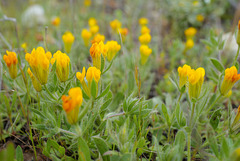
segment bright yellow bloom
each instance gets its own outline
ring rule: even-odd
[[[139,40],[142,45],[148,45],[146,44],[150,43],[151,39],[151,35],[147,33],[139,36]]]
[[[239,122],[240,118],[240,106],[238,106],[238,108],[237,113],[231,126],[233,127],[235,125]]]
[[[84,0],[84,6],[89,7],[91,4],[91,0]]]
[[[188,78],[188,74],[191,69],[191,67],[185,64],[183,67],[178,67],[179,81],[179,85],[180,89],[185,85],[186,85]]]
[[[225,74],[224,79],[221,86],[220,91],[223,96],[227,94],[229,91],[230,90],[231,90],[233,86],[240,78],[240,74],[237,73],[237,70],[235,66],[230,67],[232,68],[228,68],[225,70]]]
[[[199,4],[199,2],[198,1],[194,1],[193,4],[193,6],[198,6]]]
[[[240,46],[240,21],[239,19],[238,25],[238,29],[237,40],[236,40],[238,45]]]
[[[62,37],[62,41],[63,40],[66,53],[70,53],[72,45],[75,39],[75,38],[71,32],[68,31],[66,32],[65,33]]]
[[[67,119],[70,124],[75,124],[78,120],[79,109],[82,104],[83,99],[82,96],[82,89],[81,91],[80,87],[70,88],[68,95],[69,93],[69,96],[63,95],[62,98],[63,103],[62,106],[64,110],[66,113]]]
[[[27,43],[22,43],[21,46],[22,49],[23,47],[25,54],[27,51]]]
[[[90,27],[93,26],[97,25],[97,20],[95,18],[91,17],[90,19],[89,17],[88,23]]]
[[[90,49],[90,54],[92,58],[93,62],[93,66],[98,67],[96,68],[101,69],[101,53],[105,59],[106,55],[107,57],[108,47],[109,46],[104,45],[102,41],[100,43],[96,43],[92,44],[91,48]]]
[[[125,42],[126,37],[128,34],[128,29],[126,28],[120,28],[120,32],[122,39],[123,42]]]
[[[7,55],[4,55],[3,58],[8,68],[9,72],[11,78],[14,79],[17,77],[17,66],[18,60],[15,52],[12,52],[6,51]]]
[[[100,34],[97,34],[97,36],[96,34],[91,42],[92,44],[96,43],[100,43],[101,41],[104,42],[105,38],[105,36]]]
[[[193,69],[189,70],[187,74],[188,74],[188,79],[189,85],[188,90],[189,88],[189,95],[190,99],[194,98],[196,99],[200,96],[201,90],[202,85],[204,80],[205,72],[204,68],[201,67],[195,70]]]
[[[203,22],[204,20],[204,16],[200,14],[199,13],[196,17],[196,20],[200,22]]]
[[[139,24],[142,26],[144,26],[148,24],[148,19],[143,17],[139,19]]]
[[[188,39],[185,44],[185,49],[188,50],[192,48],[193,48],[194,44],[194,41],[192,39]]]
[[[86,78],[88,82],[89,86],[90,85],[93,79],[94,79],[94,80],[97,84],[100,79],[101,71],[95,67],[89,67],[86,74]]]
[[[187,39],[191,39],[194,35],[195,37],[196,32],[197,34],[197,29],[193,27],[189,27],[191,28],[186,29],[184,32]]]
[[[83,67],[82,73],[78,72],[76,74],[77,79],[80,80],[81,84],[84,80],[84,79],[86,72],[85,67]]]
[[[26,62],[27,60],[32,70],[34,75],[42,85],[46,84],[48,79],[49,68],[50,60],[52,56],[53,55],[49,52],[44,53],[46,52],[45,51],[42,47],[38,47],[35,51],[35,47],[32,51],[30,55],[28,52],[25,56]]]
[[[90,31],[92,34],[93,35],[97,34],[99,30],[99,26],[97,25],[92,26],[90,27]]]
[[[53,55],[53,59],[52,57],[51,62],[52,66],[56,61],[56,73],[58,77],[61,82],[66,82],[68,80],[69,72],[69,67],[70,59],[67,54],[63,53],[59,50]]]
[[[117,53],[121,48],[121,44],[120,46],[117,41],[115,41],[111,40],[113,41],[109,41],[106,43],[107,49],[108,47],[107,57],[108,61],[110,61],[114,58]]]
[[[87,48],[89,45],[92,34],[91,32],[86,29],[83,29],[81,33],[82,39],[83,37],[84,44]]]
[[[56,17],[54,18],[53,18],[51,22],[52,24],[53,25],[57,27],[59,26],[61,21],[60,17]]]
[[[116,33],[120,32],[118,31],[121,27],[121,22],[118,20],[116,19],[112,21],[111,20],[110,25],[111,27],[114,32]]]
[[[147,26],[143,26],[141,29],[141,33],[142,35],[145,34],[150,34],[150,30]]]
[[[42,89],[41,85],[34,75],[33,74],[30,69],[29,67],[27,71],[27,72],[29,75],[32,81],[34,89],[38,92],[40,92]]]
[[[150,48],[146,45],[141,45],[140,48],[141,60],[141,64],[144,65],[147,61],[150,54],[152,53],[152,49]]]

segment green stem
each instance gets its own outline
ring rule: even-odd
[[[88,111],[90,105],[90,101],[88,104],[87,103],[82,111],[81,109],[81,112],[78,118],[78,120],[80,120],[85,116]]]
[[[219,95],[215,100],[207,111],[207,113],[209,113],[218,100],[221,98],[221,94],[219,94]]]
[[[233,65],[235,65],[237,61],[239,54],[240,46],[238,44],[238,49],[234,60]]]
[[[44,87],[47,92],[52,99],[56,100],[58,99],[54,97],[51,93],[46,86],[45,84]]]
[[[170,140],[170,133],[171,129],[169,125],[168,133],[168,137],[167,142],[171,141]]]
[[[182,91],[178,99],[178,103],[179,103],[183,94]]]
[[[187,150],[188,148],[187,152],[189,152],[187,154],[188,158],[187,156],[188,159],[186,160],[191,161],[191,130],[190,128],[187,136],[187,141],[188,139],[187,144]]]

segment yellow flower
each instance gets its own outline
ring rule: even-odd
[[[96,43],[92,44],[91,48],[90,49],[90,54],[92,58],[93,62],[93,66],[98,67],[96,68],[101,69],[101,53],[105,59],[106,55],[107,57],[108,47],[105,45],[104,45],[102,41],[100,43]]]
[[[25,56],[26,61],[28,62],[33,72],[33,73],[40,83],[41,84],[43,85],[47,83],[49,70],[50,58],[51,60],[52,54],[50,52],[46,52],[45,54],[45,50],[41,47],[38,47],[35,51],[35,47],[32,51],[30,55],[28,52]]]
[[[128,34],[128,29],[126,28],[120,28],[120,32],[122,39],[123,42],[125,42],[126,37]]]
[[[71,88],[68,93],[69,95],[70,96],[63,95],[62,98],[63,103],[62,106],[64,110],[66,113],[67,119],[70,124],[75,124],[78,120],[79,109],[82,104],[83,99],[82,96],[82,89],[81,91],[80,87],[74,87],[76,88]]]
[[[151,39],[151,35],[147,33],[139,36],[139,40],[142,45],[148,45],[146,44],[150,43]]]
[[[145,34],[150,34],[150,30],[147,26],[143,26],[141,29],[141,33],[142,35]]]
[[[99,26],[97,25],[92,26],[90,27],[90,31],[92,34],[93,35],[97,34],[99,30]]]
[[[25,54],[27,51],[27,43],[22,43],[21,46],[22,49],[23,47]]]
[[[84,79],[86,72],[85,67],[83,67],[82,73],[78,72],[76,74],[77,79],[79,79],[81,83],[85,80]]]
[[[84,44],[87,48],[89,45],[90,39],[92,35],[93,34],[86,29],[83,29],[81,33],[81,35],[84,41]]]
[[[152,49],[150,48],[146,45],[141,45],[140,48],[141,60],[141,64],[144,65],[147,61],[150,54],[152,53]]]
[[[97,36],[96,34],[91,42],[92,44],[96,43],[100,43],[101,41],[104,42],[105,38],[105,36],[100,34],[97,34]]]
[[[231,126],[232,127],[238,123],[240,119],[240,106],[238,106],[238,108],[237,113]]]
[[[144,26],[148,24],[148,19],[143,17],[139,19],[139,24],[142,26]]]
[[[185,65],[182,66],[184,67],[178,67],[179,81],[179,85],[180,89],[185,85],[186,85],[188,78],[188,73],[191,69],[191,67],[185,64]]]
[[[184,32],[187,39],[191,39],[194,35],[195,37],[196,32],[197,34],[197,29],[193,27],[191,27],[187,29],[186,28],[185,32]]]
[[[204,16],[200,14],[199,13],[196,17],[196,20],[200,22],[203,22],[204,20]]]
[[[240,46],[240,21],[239,19],[238,25],[238,29],[237,40],[236,40],[238,45]]]
[[[84,0],[84,6],[89,7],[91,4],[91,0]]]
[[[189,95],[190,99],[194,98],[196,99],[200,96],[201,90],[202,85],[204,80],[205,72],[204,68],[201,67],[197,69],[196,70],[192,69],[188,71],[188,76],[189,88],[188,86],[189,91]]]
[[[62,41],[63,40],[66,53],[70,53],[72,45],[75,39],[75,38],[71,32],[68,31],[66,32],[65,33],[62,37]]]
[[[88,85],[91,85],[92,80],[94,79],[94,80],[97,84],[100,78],[101,72],[101,71],[95,67],[89,67],[86,74],[86,78],[88,82]]]
[[[117,53],[121,48],[121,44],[120,46],[117,41],[115,41],[111,40],[113,41],[109,41],[106,43],[107,49],[108,47],[107,57],[108,61],[110,61],[114,58]]]
[[[199,6],[199,2],[198,1],[194,1],[193,4],[193,6]]]
[[[53,59],[52,57],[51,62],[52,66],[55,62],[56,60],[56,73],[58,77],[61,82],[66,82],[68,80],[69,72],[69,68],[70,58],[66,55],[68,54],[63,53],[59,50],[53,55]]]
[[[29,75],[32,81],[34,89],[38,92],[40,92],[42,89],[41,85],[34,75],[33,74],[30,69],[29,67],[27,71],[27,72]]]
[[[88,23],[90,27],[93,26],[97,25],[97,20],[95,18],[91,17],[88,21]]]
[[[53,18],[51,22],[52,24],[53,25],[57,27],[59,26],[61,21],[60,17],[56,17],[54,18]]]
[[[188,39],[185,44],[185,49],[188,50],[192,48],[193,48],[194,44],[194,41],[192,39]]]
[[[239,147],[236,149],[235,150],[231,155],[229,160],[234,161],[239,161],[240,159],[240,147]]]
[[[11,78],[14,79],[17,77],[17,66],[18,60],[15,52],[12,52],[6,51],[7,55],[4,55],[3,58],[8,68],[9,72]]]
[[[225,70],[225,74],[224,79],[221,85],[220,91],[223,96],[227,94],[228,94],[229,90],[231,90],[233,86],[240,78],[240,74],[237,73],[237,70],[235,66],[230,67],[232,68],[228,68]]]
[[[120,32],[118,31],[121,27],[121,22],[118,20],[116,19],[112,21],[111,20],[110,25],[111,27],[114,32],[116,33]]]

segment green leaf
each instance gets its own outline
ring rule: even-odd
[[[113,59],[105,71],[103,71],[101,75],[105,74],[110,68],[112,65],[114,59]]]
[[[82,137],[79,137],[78,140],[78,149],[79,159],[77,160],[82,161],[89,161],[91,160],[89,148],[87,144]]]
[[[100,69],[101,73],[102,73],[104,69],[105,63],[105,59],[101,54],[101,71]]]
[[[71,86],[71,82],[69,82],[66,86],[64,90],[61,95],[63,96],[64,95],[68,92]],[[60,96],[58,100],[62,99],[61,98]]]
[[[93,78],[91,85],[91,95],[94,99],[96,97],[97,93],[97,85],[94,79]]]
[[[107,143],[101,138],[97,136],[94,136],[93,139],[94,140],[96,147],[97,145],[98,151],[99,151],[101,155],[103,160],[106,161],[110,161],[110,156],[108,155],[104,156],[104,153],[108,151],[109,149]]]
[[[15,153],[15,151],[13,143],[9,143],[6,148],[6,149],[0,151],[0,160],[3,161],[14,161]]]
[[[7,113],[10,114],[11,113],[11,109],[10,105],[9,100],[6,95],[4,95],[5,105],[7,108]]]
[[[225,69],[221,62],[220,63],[217,59],[213,58],[210,58],[210,59],[212,63],[215,67],[215,68],[221,72],[223,72]]]
[[[217,143],[216,136],[211,126],[209,126],[207,130],[207,138],[209,142],[209,144],[216,157],[218,157],[219,153],[218,151],[218,147]]]
[[[175,142],[174,143],[176,147],[178,144],[179,152],[182,152],[180,153],[184,152],[184,149],[186,145],[186,139],[185,141],[186,138],[184,133],[181,129],[179,132],[178,130],[176,137],[175,138]]]
[[[103,103],[103,104],[100,108],[101,111],[107,110],[105,109],[108,107],[112,100],[112,98],[109,99]]]
[[[96,98],[96,100],[102,98],[103,97],[109,92],[111,84],[109,84],[105,90]]]
[[[214,112],[210,119],[210,123],[214,130],[217,128],[220,121],[221,113],[219,108],[218,110]]]
[[[12,109],[15,105],[17,98],[17,91],[14,91],[12,98],[12,103],[11,107]]]
[[[165,104],[162,104],[162,111],[165,118],[167,122],[168,126],[171,126],[171,124],[168,112],[166,107]]]
[[[227,142],[225,137],[222,137],[222,149],[221,147],[222,152],[225,156],[225,158],[229,158],[230,150],[230,148]]]
[[[16,160],[19,161],[24,161],[23,154],[21,147],[18,145],[16,149]]]
[[[36,109],[32,108],[30,108],[32,112],[36,114],[41,117],[41,118],[46,119],[46,118],[43,113]]]

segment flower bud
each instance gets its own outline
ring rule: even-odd
[[[71,32],[68,31],[66,32],[65,33],[62,37],[62,39],[64,43],[65,52],[68,53],[70,53],[72,45],[75,39],[75,38]]]
[[[3,58],[8,68],[10,77],[13,79],[15,79],[17,76],[17,66],[18,60],[15,52],[12,52],[6,51],[7,55],[4,55]]]
[[[41,85],[34,75],[33,74],[30,69],[29,67],[27,71],[27,72],[29,75],[32,81],[33,86],[36,91],[38,92],[42,91],[42,89]]]

